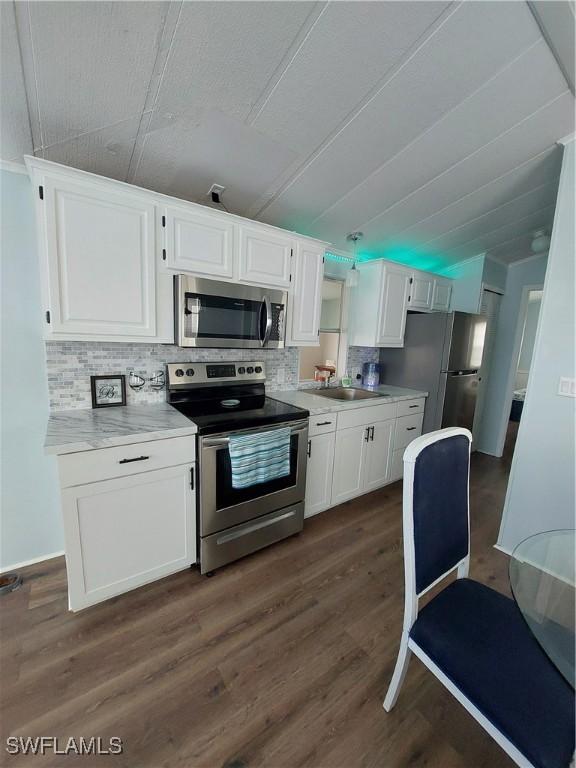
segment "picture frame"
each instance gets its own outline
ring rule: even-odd
[[[94,375],[90,376],[91,386],[92,408],[97,408],[114,407],[126,405],[126,388],[125,375]]]

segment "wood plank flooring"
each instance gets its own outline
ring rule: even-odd
[[[219,571],[209,580],[192,569],[77,614],[68,613],[63,557],[22,570],[26,582],[19,591],[1,599],[1,716],[3,735],[123,738],[124,752],[115,756],[7,756],[2,742],[1,766],[113,766],[135,768],[298,768],[397,768],[404,765],[449,768],[510,768],[511,761],[415,658],[412,662],[396,708],[386,715],[382,703],[396,658],[403,612],[403,567],[401,537],[401,482],[311,518],[303,533]],[[492,547],[497,535],[511,455],[509,450],[502,461],[476,453],[471,460],[472,577],[508,593],[507,558]]]

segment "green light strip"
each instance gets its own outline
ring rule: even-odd
[[[351,257],[346,257],[326,251],[325,254],[326,259],[332,261],[350,264],[355,260]]]

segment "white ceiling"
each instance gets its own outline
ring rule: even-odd
[[[1,71],[2,107],[0,155],[18,163],[25,152],[204,204],[213,181],[227,186],[223,199],[230,211],[323,238],[344,249],[348,231],[364,231],[360,252],[433,267],[445,266],[485,251],[507,263],[527,256],[533,230],[551,227],[560,163],[556,141],[574,131],[574,97],[530,10],[525,2],[16,2],[0,2],[2,28]]]

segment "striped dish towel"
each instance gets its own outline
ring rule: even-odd
[[[290,471],[290,440],[291,430],[289,426],[275,430],[244,435],[231,435],[229,441],[229,452],[231,460],[232,478],[232,488],[240,489],[267,482],[289,475]]]

